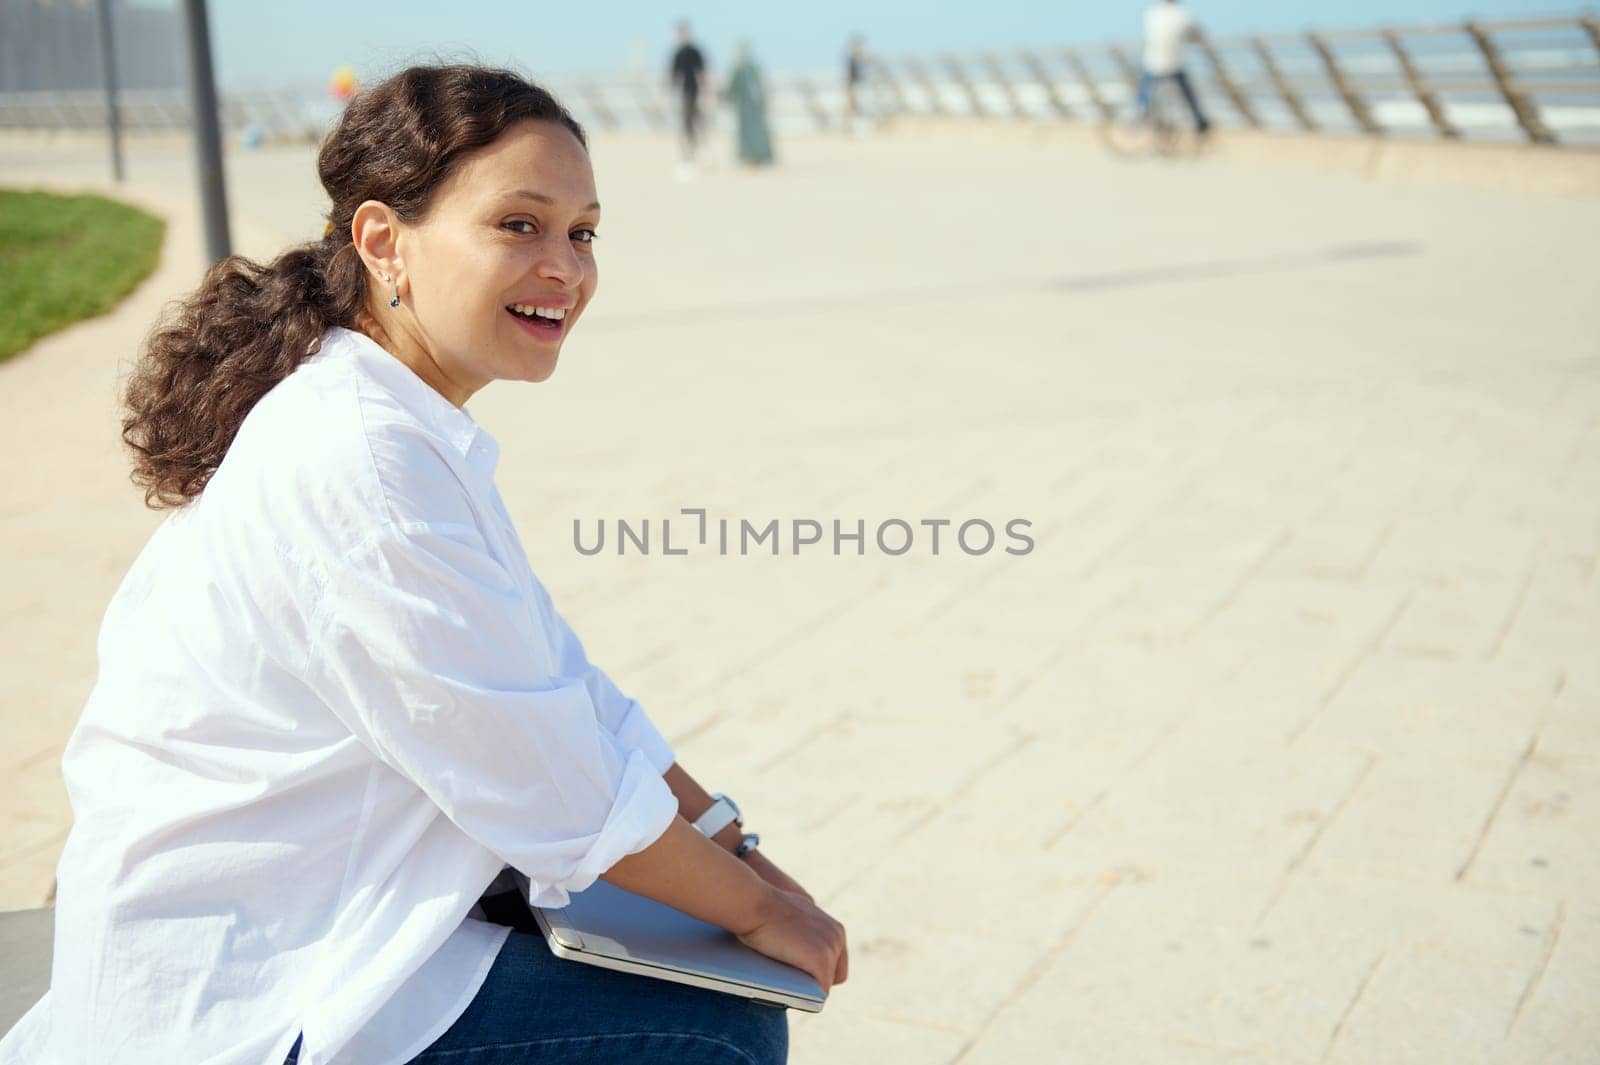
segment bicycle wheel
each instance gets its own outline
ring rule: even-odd
[[[1175,78],[1163,77],[1158,79],[1152,88],[1148,121],[1151,127],[1150,150],[1152,154],[1167,157],[1190,153],[1197,147],[1198,137],[1192,126],[1187,105]]]
[[[1124,157],[1141,157],[1149,155],[1153,150],[1155,133],[1148,116],[1140,110],[1136,101],[1130,99],[1117,115],[1104,121],[1098,128],[1101,138],[1112,153]]]

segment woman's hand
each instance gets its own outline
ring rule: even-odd
[[[800,884],[778,867],[757,848],[749,852],[744,860],[765,882],[783,891],[800,895],[813,902],[812,896]]]
[[[763,954],[801,969],[813,978],[826,994],[833,985],[845,982],[848,974],[848,962],[846,936],[844,926],[824,912],[805,896],[771,888],[768,903],[757,927],[738,936],[741,942]]]

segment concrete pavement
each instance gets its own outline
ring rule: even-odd
[[[853,974],[819,1018],[794,1016],[794,1062],[1594,1063],[1600,1039],[1600,337],[1594,308],[1600,203],[1248,170],[1207,162],[1119,163],[1072,144],[944,139],[788,142],[773,173],[710,169],[695,183],[673,183],[668,141],[599,138],[595,150],[603,203],[601,294],[546,386],[495,385],[471,406],[504,446],[499,481],[536,567],[598,661],[652,710],[692,773],[739,798],[769,850],[850,927]],[[93,634],[108,597],[155,521],[126,482],[114,424],[115,376],[163,302],[196,282],[200,254],[182,145],[146,141],[130,151],[131,197],[174,213],[160,272],[114,314],[44,341],[0,371],[0,427],[12,454],[0,518],[11,598],[0,640],[8,684],[0,702],[0,908],[39,905],[70,819],[55,762],[94,676]],[[711,520],[865,522],[865,552],[740,555],[699,547],[682,556],[576,552],[572,524],[672,519],[675,545],[700,506]],[[238,244],[254,255],[321,231],[310,152],[283,148],[230,158]],[[104,164],[94,143],[6,141],[0,183],[93,184]],[[1032,553],[929,551],[922,520],[1031,521]],[[913,549],[888,556],[871,534],[890,518],[914,528]]]

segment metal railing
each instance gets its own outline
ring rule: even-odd
[[[1483,139],[1521,138],[1538,144],[1600,143],[1600,17],[1590,13],[1568,17],[1207,38],[1192,46],[1187,69],[1208,112],[1225,123],[1248,128]],[[1105,122],[1126,111],[1136,94],[1139,75],[1137,42],[957,55],[895,57],[878,61],[876,73],[898,114],[953,115]]]
[[[553,91],[590,129],[638,129],[665,130],[676,128],[677,104],[655,78],[633,74],[539,76],[539,82]],[[264,139],[319,139],[336,120],[343,106],[316,89],[225,91],[221,96],[223,128],[236,134],[257,133]],[[102,131],[107,127],[105,94],[99,90],[0,93],[0,130],[63,131]],[[845,99],[843,87],[816,75],[788,74],[766,79],[769,119],[781,131],[829,130],[839,127]],[[171,90],[127,90],[119,93],[117,111],[124,131],[167,132],[186,130],[191,120],[187,90]],[[702,95],[702,107],[712,128],[720,121],[718,110]]]
[[[1188,70],[1211,117],[1225,125],[1275,130],[1525,141],[1541,144],[1600,145],[1600,16],[1587,13],[1567,17],[1208,38],[1190,47]],[[916,115],[978,117],[996,120],[1105,122],[1128,111],[1139,77],[1137,42],[957,54],[880,56],[869,63],[869,81],[857,92],[864,121],[869,123]],[[676,109],[656,76],[633,74],[540,77],[593,129],[672,129]],[[235,133],[253,130],[264,138],[322,136],[341,107],[318,91],[287,90],[224,93],[222,126]],[[769,117],[779,131],[838,130],[844,123],[846,96],[839,75],[787,73],[767,78]],[[106,109],[101,92],[0,93],[0,129],[105,129]],[[178,130],[189,125],[187,97],[181,90],[129,90],[119,93],[118,113],[126,130]]]

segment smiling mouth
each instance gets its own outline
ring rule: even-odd
[[[505,307],[506,313],[512,317],[523,330],[535,336],[545,339],[553,339],[561,336],[566,326],[565,318],[568,311],[561,308],[537,308],[521,304]]]

